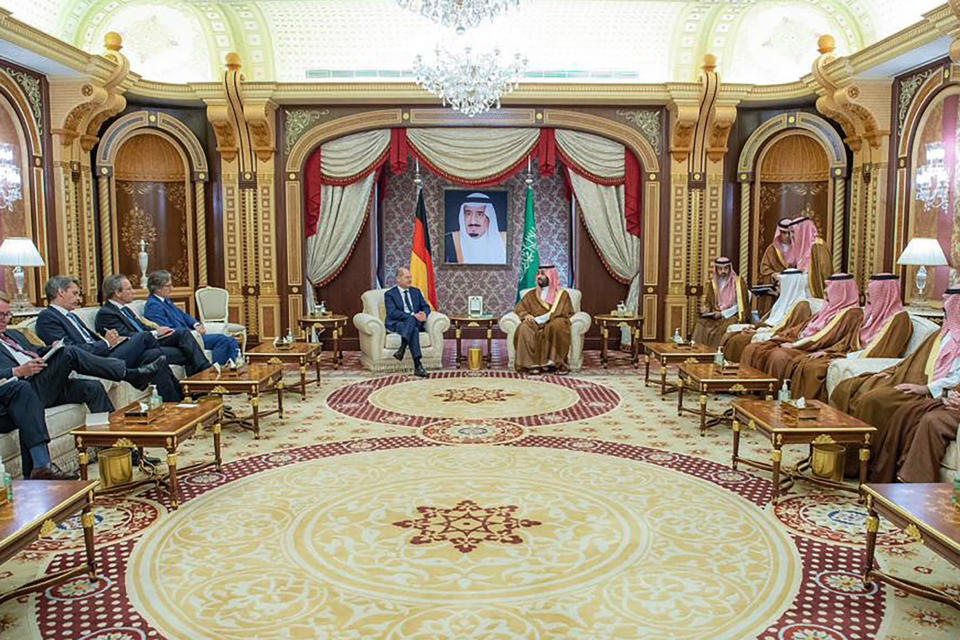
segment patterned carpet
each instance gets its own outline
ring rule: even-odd
[[[133,640],[149,638],[388,638],[398,640],[456,638],[761,638],[765,640],[956,639],[960,634],[960,615],[950,608],[887,588],[863,587],[860,578],[865,512],[850,494],[818,492],[802,484],[773,509],[768,476],[729,469],[731,431],[722,426],[699,438],[693,416],[677,417],[675,395],[663,401],[632,367],[590,368],[575,375],[526,378],[507,372],[436,372],[426,381],[403,375],[367,377],[349,353],[344,368],[326,373],[304,402],[290,393],[286,420],[265,420],[263,440],[254,441],[248,432],[224,431],[224,470],[198,472],[184,479],[185,502],[177,512],[153,489],[97,501],[97,550],[103,572],[95,584],[82,578],[0,606],[0,637]],[[960,594],[960,572],[885,522],[877,558],[886,569]],[[79,522],[66,523],[0,568],[0,590],[82,559]],[[210,436],[204,433],[181,448],[183,465],[211,456]],[[766,458],[767,446],[752,431],[744,433],[743,454]],[[804,453],[798,447],[784,455],[788,464]]]

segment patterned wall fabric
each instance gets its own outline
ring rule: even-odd
[[[120,271],[134,282],[139,282],[140,272],[138,262],[139,240],[146,240],[150,257],[149,270],[162,268],[170,271],[174,286],[188,286],[194,284],[190,281],[187,236],[188,231],[185,184],[181,182],[153,182],[116,180],[116,188],[118,217],[117,225]]]
[[[443,188],[463,189],[425,171],[422,176],[440,309],[447,313],[465,313],[468,295],[483,295],[484,311],[499,316],[513,308],[519,275],[520,245],[522,239],[525,190],[523,174],[519,174],[499,186],[508,190],[509,252],[510,267],[444,266],[443,261]],[[384,262],[385,285],[392,286],[396,269],[409,264],[413,227],[413,214],[417,196],[414,184],[414,170],[412,163],[407,173],[397,176],[391,175],[387,178],[386,193],[381,213]],[[563,178],[558,174],[552,177],[536,176],[534,186],[537,223],[540,245],[541,264],[555,263],[565,283],[570,283],[570,205],[564,194]]]

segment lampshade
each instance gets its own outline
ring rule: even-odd
[[[925,266],[946,266],[948,263],[940,244],[938,240],[933,238],[912,238],[898,259],[897,264],[902,265]],[[2,254],[2,248],[0,248],[0,254]]]
[[[44,262],[39,252],[34,243],[30,238],[17,237],[10,237],[4,239],[0,247],[0,265],[5,266],[13,266],[30,267],[43,266]]]

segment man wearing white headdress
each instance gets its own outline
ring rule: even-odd
[[[506,264],[506,232],[500,230],[494,206],[487,194],[476,192],[467,196],[459,208],[459,229],[447,234],[445,244],[445,261],[449,263],[472,264]]]

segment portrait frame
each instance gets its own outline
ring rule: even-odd
[[[474,189],[452,186],[443,188],[443,259],[439,266],[446,268],[469,269],[508,270],[512,268],[513,252],[511,244],[512,239],[509,190],[505,188],[492,188]],[[459,211],[464,199],[474,193],[482,193],[490,199],[496,214],[498,230],[505,244],[505,262],[459,262],[456,257],[457,251],[453,235],[459,232]]]

